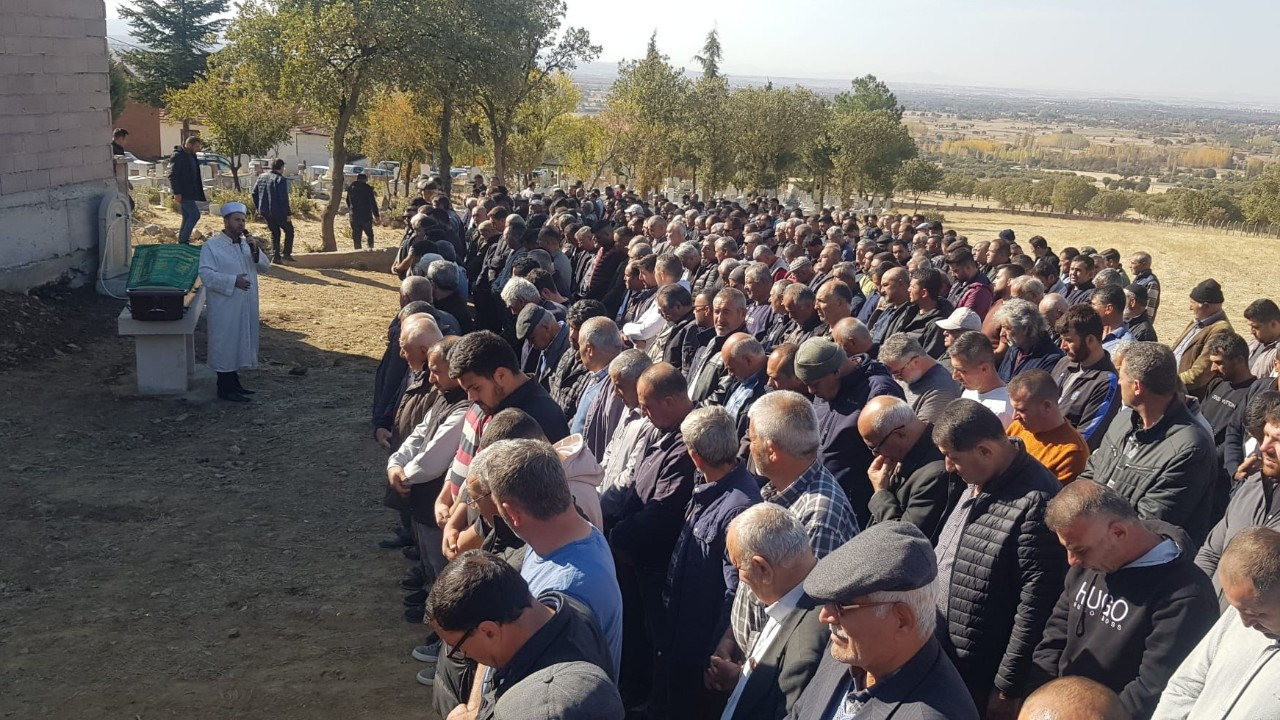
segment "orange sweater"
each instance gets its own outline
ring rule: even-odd
[[[1030,455],[1040,461],[1043,465],[1057,476],[1063,485],[1070,483],[1083,471],[1090,453],[1087,443],[1078,431],[1067,422],[1052,430],[1039,433],[1031,433],[1018,420],[1014,420],[1006,430],[1008,436],[1021,439]]]

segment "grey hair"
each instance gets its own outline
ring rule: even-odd
[[[401,333],[407,341],[402,345],[418,347],[429,347],[434,345],[443,338],[443,334],[431,314],[419,313],[403,319]]]
[[[908,361],[917,357],[921,357],[927,354],[919,343],[907,333],[897,333],[885,339],[880,347],[879,356],[880,362]]]
[[[1147,390],[1162,396],[1173,395],[1177,389],[1179,378],[1176,361],[1172,352],[1167,346],[1154,342],[1133,342],[1124,349],[1122,362],[1124,374],[1142,383]]]
[[[747,267],[745,271],[747,279],[756,283],[764,282],[771,279],[771,273],[768,266],[759,262],[752,262]]]
[[[622,352],[625,347],[618,327],[612,319],[605,317],[594,317],[584,322],[579,329],[578,339],[579,347],[590,346],[600,352],[607,354],[617,354]]]
[[[733,238],[726,236],[716,239],[714,246],[716,250],[725,249],[732,253],[736,254],[738,250],[738,246],[736,242]]]
[[[652,246],[646,242],[636,242],[629,246],[628,254],[630,258],[635,259],[653,254]],[[635,236],[639,237],[643,236]]]
[[[868,594],[868,602],[889,603],[901,603],[910,608],[915,616],[915,630],[918,637],[926,639],[935,633],[937,610],[936,583],[930,582],[919,588],[905,591],[880,591]],[[891,611],[891,605],[886,604],[875,607],[876,616],[883,618]]]
[[[535,285],[524,278],[511,277],[503,287],[501,293],[501,299],[509,308],[518,302],[529,303],[536,303],[542,298]]]
[[[761,244],[754,249],[753,254],[753,259],[757,261],[761,261],[763,256],[768,255],[776,255],[776,252],[772,248],[765,244]]]
[[[770,295],[771,299],[776,296],[783,296],[787,287],[796,283],[793,282],[784,278],[776,281],[775,282],[771,289]]]
[[[1261,593],[1272,594],[1280,584],[1280,533],[1273,529],[1265,527],[1255,527],[1242,530],[1231,541],[1222,555],[1219,565],[1219,575],[1234,580],[1247,580]]]
[[[808,399],[796,392],[777,390],[765,394],[753,403],[748,413],[755,436],[764,442],[771,442],[783,452],[794,457],[803,457],[816,455],[818,448],[817,417],[812,405]]]
[[[729,274],[738,266],[739,262],[733,258],[726,258],[718,265],[718,271],[721,278],[728,278]]]
[[[1024,275],[1012,279],[1009,284],[1010,292],[1012,297],[1025,300],[1034,304],[1038,307],[1045,294],[1044,284],[1037,278],[1032,275]]]
[[[433,292],[434,287],[430,280],[426,277],[420,276],[407,276],[401,283],[399,292],[411,302],[415,301],[434,302]]]
[[[1118,287],[1123,287],[1123,278],[1119,270],[1112,268],[1104,268],[1097,272],[1092,281],[1095,287],[1113,286]]]
[[[737,359],[754,358],[763,358],[766,354],[763,346],[757,339],[750,335],[743,333],[745,338],[735,343],[731,348],[730,357]]]
[[[673,230],[677,230],[682,239],[682,240],[688,237],[688,231],[683,222],[677,221],[673,221],[667,228],[668,232]]]
[[[652,359],[643,351],[636,349],[628,349],[619,354],[610,364],[608,370],[615,383],[620,382],[635,383],[644,371],[653,364]]]
[[[869,345],[872,340],[870,332],[864,323],[854,317],[840,319],[832,330],[834,338],[838,344],[842,344],[846,341],[856,341],[860,344]]]
[[[897,429],[902,428],[912,423],[917,417],[910,405],[901,399],[887,395],[885,400],[881,401],[884,405],[878,414],[874,414],[870,418],[871,429],[874,434],[882,438]]]
[[[1060,533],[1075,520],[1082,517],[1103,517],[1113,520],[1138,520],[1137,512],[1131,503],[1112,489],[1088,479],[1081,479],[1066,486],[1049,501],[1045,514],[1045,522],[1051,531]]]
[[[794,512],[788,508],[775,503],[763,502],[749,507],[732,520],[727,532],[735,538],[736,557],[730,558],[735,564],[745,564],[753,557],[759,556],[773,566],[790,567],[810,549],[806,529]]]
[[[702,257],[699,251],[694,245],[687,243],[683,243],[674,248],[673,253],[682,260]]]
[[[529,439],[511,439],[497,441],[478,454],[471,464],[469,474],[474,476],[492,494],[495,503],[511,502],[538,520],[548,520],[564,512],[573,506],[573,500],[559,456],[548,442]]]
[[[690,453],[696,453],[706,463],[715,467],[725,467],[736,463],[740,446],[734,419],[722,406],[710,406],[693,410],[683,420],[680,425],[681,434]]]
[[[1047,322],[1037,306],[1026,300],[1011,298],[1004,303],[995,315],[996,321],[1002,325],[1010,327],[1015,330],[1025,332],[1035,339],[1047,335],[1048,329]]]
[[[674,252],[665,252],[656,257],[655,272],[660,272],[678,281],[683,271],[683,266],[680,260]]]

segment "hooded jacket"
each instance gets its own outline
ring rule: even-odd
[[[1216,599],[1209,578],[1194,564],[1190,537],[1177,527],[1158,521],[1147,521],[1148,528],[1177,544],[1179,553],[1174,559],[1147,564],[1140,559],[1108,574],[1077,566],[1067,573],[1064,588],[1034,655],[1033,688],[1063,676],[1080,675],[1104,684],[1117,693],[1122,704],[1136,718],[1150,717],[1169,678],[1217,619]]]
[[[599,487],[603,481],[604,473],[597,460],[586,446],[583,437],[579,434],[573,434],[552,445],[560,458],[571,493],[577,506],[590,522],[603,532],[604,526],[599,497]]]

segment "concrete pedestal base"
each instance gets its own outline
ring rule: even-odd
[[[206,288],[200,287],[182,319],[171,321],[138,321],[133,318],[128,307],[123,309],[118,320],[119,335],[129,335],[135,338],[136,373],[139,393],[143,395],[164,395],[183,394],[188,391],[190,378],[195,372],[194,332],[204,305]]]

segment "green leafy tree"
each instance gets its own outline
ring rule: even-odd
[[[427,30],[404,20],[424,12],[422,5],[411,0],[272,0],[269,4],[249,0],[227,30],[228,45],[218,55],[232,75],[253,85],[275,100],[299,106],[312,118],[331,127],[330,193],[321,221],[323,250],[336,251],[335,219],[341,204],[344,187],[343,167],[348,159],[347,138],[357,114],[367,107],[377,85],[394,83],[406,67],[413,67],[414,54],[422,52]],[[442,14],[428,32],[445,33],[449,16]]]
[[[1097,187],[1087,178],[1075,175],[1067,175],[1056,181],[1052,195],[1052,202],[1055,209],[1069,214],[1083,211],[1089,202],[1098,192]]]
[[[227,19],[216,17],[228,11],[229,0],[135,0],[119,6],[119,14],[129,25],[139,47],[123,51],[122,57],[135,73],[133,96],[146,103],[160,108],[168,91],[184,88],[204,75],[208,57],[216,45],[219,35],[227,24]]]
[[[722,49],[717,29],[713,28],[708,34],[700,54],[694,56],[694,60],[702,67],[703,79],[712,79],[722,77],[719,70],[722,57]]]
[[[383,89],[373,97],[369,110],[360,117],[358,143],[353,143],[360,152],[371,159],[389,159],[401,162],[400,173],[407,193],[412,168],[425,161],[439,139],[436,134],[441,129],[436,120],[440,112],[439,104],[435,99],[407,91]]]
[[[569,28],[561,34],[559,30],[567,9],[563,0],[478,0],[471,4],[475,17],[484,21],[483,32],[474,38],[477,59],[472,66],[476,101],[484,115],[494,160],[494,173],[500,183],[507,178],[508,146],[523,105],[529,97],[543,88],[558,71],[571,72],[580,62],[588,62],[599,55],[600,47],[591,44],[589,33],[583,28]]]
[[[553,122],[549,136],[549,152],[560,159],[564,173],[568,176],[582,179],[588,187],[595,186],[604,175],[607,169],[617,161],[625,144],[623,132],[607,112],[594,116],[562,115]]]
[[[804,88],[775,88],[768,85],[761,88],[742,88],[734,91],[730,97],[737,185],[755,192],[781,188],[793,172],[802,168],[805,151],[820,138],[828,117],[828,105],[823,98]]]
[[[235,189],[241,190],[239,173],[243,156],[264,155],[288,139],[295,124],[295,115],[292,109],[241,83],[226,82],[215,74],[201,79],[180,90],[171,90],[165,99],[170,112],[185,121],[203,120],[208,129],[202,136],[216,152],[226,155],[229,160]]]
[[[834,106],[837,112],[871,111],[885,111],[893,115],[895,120],[901,121],[903,114],[903,109],[898,103],[896,96],[885,83],[879,80],[873,75],[868,75],[856,78],[852,82],[852,93],[838,93],[834,100]]]
[[[124,64],[113,57],[109,62],[109,90],[111,106],[111,119],[113,123],[120,117],[130,97],[130,91],[131,81],[128,70]]]
[[[1267,224],[1280,224],[1280,164],[1272,164],[1249,184],[1241,203],[1245,219],[1252,223]]]
[[[917,147],[907,130],[894,113],[888,110],[860,110],[852,112],[837,111],[832,122],[831,135],[834,145],[838,148],[834,160],[834,173],[843,198],[855,193],[862,201],[871,202],[875,196],[887,196],[892,193],[896,174],[903,163],[917,155]]]
[[[511,167],[523,178],[529,177],[533,171],[544,162],[556,120],[574,111],[580,102],[581,94],[574,84],[571,77],[562,71],[558,72],[527,98],[516,118],[515,131],[510,138],[508,150]]]
[[[625,145],[620,155],[621,162],[631,168],[631,180],[643,193],[658,187],[680,153],[682,125],[688,105],[689,83],[680,70],[672,66],[667,57],[657,49],[655,36],[651,38],[645,58],[621,63],[617,77],[606,100],[606,110],[611,122],[623,132]]]
[[[913,198],[914,203],[918,207],[920,196],[933,191],[939,187],[943,177],[943,170],[932,162],[922,157],[915,157],[903,163],[897,174],[896,183],[897,188],[910,194]]]
[[[1122,191],[1108,190],[1096,194],[1086,205],[1085,211],[1108,218],[1117,218],[1123,215],[1131,206],[1129,195]]]

